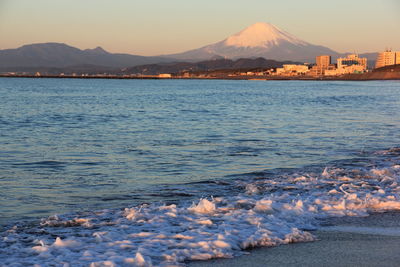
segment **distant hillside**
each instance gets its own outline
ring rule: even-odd
[[[381,68],[375,69],[372,71],[367,73],[361,74],[351,74],[343,76],[342,77],[342,78],[350,80],[400,80],[400,65],[392,65],[390,66],[386,66]]]
[[[210,71],[218,70],[237,69],[237,70],[244,69],[252,69],[261,68],[265,69],[272,68],[282,67],[283,64],[293,64],[294,62],[289,61],[281,62],[273,60],[269,60],[262,58],[257,58],[253,59],[243,58],[237,60],[223,59],[218,59],[196,62],[197,63],[187,62],[168,63],[162,64],[153,64],[137,66],[125,69],[123,71],[124,74],[137,74],[139,73],[149,75],[156,75],[162,73],[179,73],[187,71],[189,72]]]
[[[149,57],[126,54],[116,54],[110,53],[99,47],[92,49],[81,50],[77,48],[61,43],[42,43],[40,44],[35,44],[25,45],[19,48],[0,50],[0,67],[2,70],[23,68],[26,67],[44,67],[59,68],[82,65],[91,65],[107,67],[121,68],[131,66],[173,61],[174,60],[161,57]]]
[[[375,69],[373,72],[379,73],[382,72],[400,72],[400,64],[396,64],[398,65],[391,65]]]

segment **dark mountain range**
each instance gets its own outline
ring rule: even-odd
[[[139,74],[155,75],[163,73],[171,73],[194,72],[208,71],[223,70],[233,70],[231,69],[240,70],[245,70],[261,68],[264,69],[282,67],[283,64],[294,64],[294,62],[289,61],[281,62],[273,60],[269,60],[262,58],[257,58],[253,59],[245,58],[234,60],[220,58],[211,60],[196,62],[197,63],[189,62],[166,63],[164,64],[153,64],[137,66],[125,69],[123,71],[124,74]]]
[[[82,65],[90,65],[108,67],[120,68],[146,64],[165,62],[169,62],[173,60],[161,57],[149,57],[126,54],[116,54],[110,53],[99,47],[92,49],[81,50],[77,48],[61,43],[44,43],[40,44],[32,44],[23,46],[19,48],[0,50],[0,68],[7,69],[25,67],[48,67],[59,68]]]

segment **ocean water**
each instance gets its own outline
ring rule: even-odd
[[[349,82],[327,81],[234,81],[212,80],[105,80],[0,78],[0,259],[3,265],[22,266],[37,263],[44,266],[65,264],[103,266],[158,265],[183,264],[188,260],[240,255],[242,249],[257,246],[270,246],[294,242],[311,241],[315,238],[309,231],[318,228],[320,218],[340,216],[367,216],[370,212],[400,210],[400,81]]]

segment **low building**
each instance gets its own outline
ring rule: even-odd
[[[336,70],[336,66],[333,64],[331,64],[327,66],[320,66],[316,65],[311,68],[309,74],[311,76],[317,77],[318,76],[322,76],[326,75],[327,70],[328,71],[332,71]]]
[[[339,68],[338,68],[326,70],[325,69],[324,76],[337,76],[347,74],[359,73],[363,73],[367,71],[366,70],[362,65],[349,65],[351,66],[346,66]]]
[[[354,65],[358,65],[363,67],[366,71],[367,67],[367,58],[361,58],[356,54],[351,54],[346,57],[337,59],[337,68],[339,69]]]
[[[394,52],[396,51],[387,50],[386,51],[379,53],[377,59],[376,63],[375,68],[378,68],[393,65],[400,64],[400,51]]]
[[[354,73],[362,73],[366,72],[367,68],[367,58],[362,58],[357,55],[357,54],[351,54],[346,57],[337,59],[337,75],[347,74]]]
[[[325,70],[324,75],[325,76],[335,76],[340,75],[337,68],[333,69]]]
[[[258,71],[260,72],[255,72],[255,75],[258,76],[265,76],[266,74],[266,72],[262,71]]]
[[[292,76],[303,75],[309,72],[309,70],[308,66],[304,65],[286,64],[284,64],[282,68],[277,68],[276,71],[276,75],[288,76]]]
[[[167,73],[162,73],[164,74],[159,74],[158,77],[161,78],[170,78],[173,76],[171,74]]]

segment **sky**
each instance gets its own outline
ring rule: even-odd
[[[85,0],[0,0],[0,49],[16,48],[25,44],[49,42],[60,42],[83,49],[100,46],[110,52],[126,53],[149,56],[176,53],[197,48],[220,41],[257,22],[268,22],[310,43],[326,46],[339,52],[355,52],[360,53],[381,51],[387,48],[400,51],[400,0],[337,0],[333,1],[313,0],[245,0]]]

